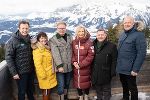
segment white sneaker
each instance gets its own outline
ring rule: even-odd
[[[85,94],[84,96],[84,100],[89,100],[88,95]]]
[[[85,100],[83,98],[83,94],[82,96],[79,96],[79,100]]]
[[[94,100],[98,99],[97,98],[97,96],[94,96]]]

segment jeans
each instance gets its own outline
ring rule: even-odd
[[[131,93],[131,100],[138,100],[138,91],[136,81],[136,76],[126,75],[122,74],[118,74],[120,75],[120,80],[122,84],[123,90],[123,99],[125,100],[129,100],[129,90]]]
[[[64,89],[68,89],[67,90],[69,89],[70,81],[72,77],[72,72],[63,73],[59,72],[57,72],[56,76],[57,74],[57,83],[58,81],[57,87],[57,91],[59,95],[65,94],[64,93]]]
[[[25,100],[25,93],[27,93],[28,100],[35,100],[33,95],[34,85],[34,78],[33,73],[27,73],[19,75],[20,79],[16,80],[18,88],[18,100]]]

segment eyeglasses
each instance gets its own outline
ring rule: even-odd
[[[57,29],[63,30],[67,29],[65,28],[59,28]]]

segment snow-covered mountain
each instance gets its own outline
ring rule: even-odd
[[[136,20],[142,20],[146,25],[150,27],[150,0],[145,0],[141,1],[141,3],[134,0],[128,0],[124,1],[120,0],[103,0],[105,1],[99,0],[81,0],[81,2],[77,2],[76,4],[69,6],[61,8],[57,8],[55,11],[51,12],[34,12],[17,15],[4,16],[0,15],[0,33],[5,30],[12,32],[12,33],[16,31],[18,22],[18,20],[27,19],[30,21],[31,27],[31,33],[36,33],[40,31],[42,31],[46,32],[50,34],[54,32],[55,30],[55,23],[60,20],[67,22],[70,32],[74,32],[76,26],[81,24],[85,26],[91,32],[95,32],[99,27],[107,28],[114,25],[118,24],[125,17],[123,16],[129,15],[134,16]]]
[[[6,41],[7,43],[7,41],[11,36],[11,32],[10,32],[6,30],[4,30],[4,31],[0,33],[0,44],[4,44]]]

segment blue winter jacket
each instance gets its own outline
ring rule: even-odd
[[[118,73],[127,75],[131,75],[131,71],[138,72],[139,72],[140,69],[144,61],[146,54],[146,42],[144,34],[145,33],[139,32],[134,28],[133,28],[127,33],[122,33],[119,39],[118,52],[117,64],[117,68],[116,69]]]

